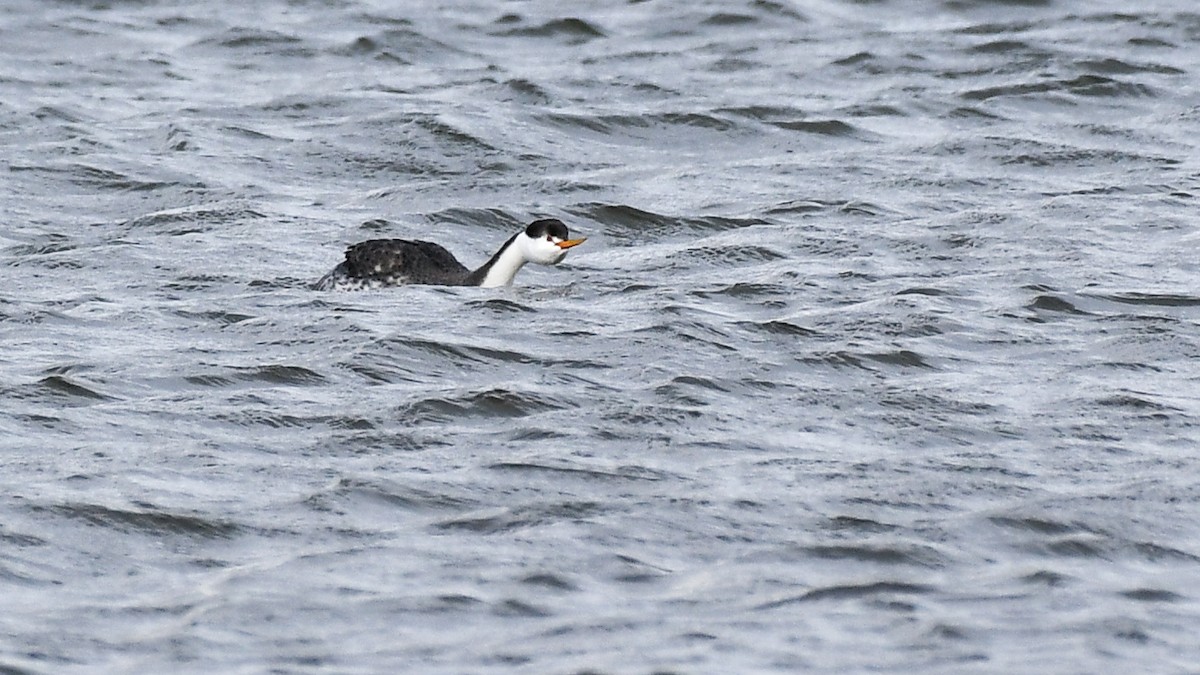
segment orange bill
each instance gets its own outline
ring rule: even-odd
[[[556,244],[562,249],[567,249],[578,245],[583,243],[587,238],[580,238],[578,239],[572,239],[561,241]]]

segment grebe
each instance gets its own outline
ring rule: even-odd
[[[511,285],[516,274],[528,261],[549,266],[561,262],[569,249],[584,242],[585,238],[569,239],[567,226],[558,219],[541,219],[535,221],[513,236],[485,263],[473,272],[465,267],[444,247],[428,241],[393,239],[376,239],[355,244],[346,250],[345,259],[315,284],[317,290],[356,290],[408,284],[455,285],[494,287]]]

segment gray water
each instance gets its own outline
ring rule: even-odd
[[[0,673],[303,673],[1200,672],[1200,226],[1200,16],[1191,0],[1070,2],[1048,0],[508,2],[10,0],[0,10]],[[474,267],[526,221],[557,216],[588,241],[556,268],[526,267],[511,290],[413,287],[343,294],[310,289],[354,241],[385,236],[437,240]]]

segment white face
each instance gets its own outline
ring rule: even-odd
[[[558,245],[564,240],[549,235],[538,238],[532,238],[521,232],[519,238],[524,256],[531,262],[546,265],[553,265],[563,261],[568,251]]]

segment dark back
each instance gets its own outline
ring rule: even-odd
[[[377,280],[384,283],[435,284],[442,285],[464,285],[471,272],[455,259],[450,252],[438,244],[426,241],[395,239],[378,239],[361,242],[347,249],[345,258],[348,275],[355,278]]]

